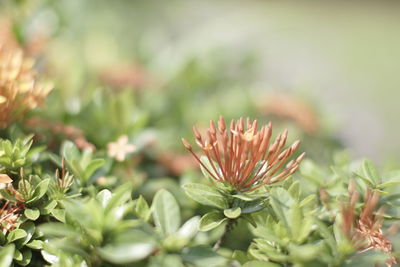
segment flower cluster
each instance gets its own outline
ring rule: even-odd
[[[355,248],[357,250],[361,253],[374,249],[390,255],[393,251],[392,244],[383,234],[382,228],[383,214],[381,209],[376,212],[377,205],[379,201],[379,193],[368,190],[366,196],[360,215],[356,217],[356,205],[360,196],[355,189],[355,183],[353,179],[349,186],[349,203],[342,206],[342,219],[343,217],[342,227],[343,231]],[[397,263],[397,261],[394,257],[390,257],[388,261],[386,262],[387,266],[391,266]]]
[[[248,118],[245,124],[244,118],[240,118],[236,123],[233,119],[228,130],[224,118],[221,116],[218,122],[218,131],[213,120],[210,123],[210,127],[207,131],[206,136],[202,136],[198,130],[194,127],[193,129],[197,145],[201,148],[205,156],[208,160],[209,164],[205,164],[194,152],[192,147],[186,139],[182,139],[184,145],[192,154],[199,163],[216,181],[225,183],[237,191],[242,192],[252,191],[262,186],[275,183],[285,179],[296,171],[305,154],[301,154],[297,159],[289,161],[284,168],[282,167],[298,148],[300,141],[295,141],[289,148],[284,149],[286,143],[288,132],[287,130],[277,136],[274,142],[270,142],[272,131],[272,127],[271,123],[258,129],[258,124],[257,120],[252,121]]]
[[[26,112],[34,108],[43,103],[45,99],[52,89],[51,85],[38,82],[33,68],[33,60],[24,57],[22,50],[5,44],[0,44],[0,128],[5,128],[13,121],[21,116]]]

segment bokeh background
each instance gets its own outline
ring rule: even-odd
[[[4,0],[0,3],[2,19],[2,38],[7,35],[7,26],[11,25],[12,33],[38,61],[38,69],[54,81],[56,88],[49,100],[58,102],[49,106],[45,112],[48,118],[60,119],[84,129],[92,142],[100,146],[123,133],[132,123],[142,130],[141,125],[146,125],[146,131],[138,131],[134,136],[136,140],[157,140],[158,145],[165,151],[183,151],[179,142],[181,136],[189,137],[191,125],[206,126],[209,119],[217,119],[221,113],[227,118],[252,116],[263,121],[275,120],[278,128],[290,128],[292,138],[303,138],[303,147],[313,159],[324,160],[331,151],[346,147],[356,156],[366,156],[380,163],[395,161],[400,157],[399,127],[400,69],[400,5],[395,1],[209,1],[188,1],[70,0],[48,1],[42,0],[18,1]],[[111,95],[121,95],[117,106],[127,107],[128,111],[108,119],[94,115],[107,111],[97,109],[93,102],[101,102]],[[81,113],[88,113],[87,121],[73,120]],[[60,115],[60,109],[68,111]]]

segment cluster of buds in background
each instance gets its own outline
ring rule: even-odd
[[[34,64],[33,60],[25,57],[23,52],[20,48],[1,43],[0,44],[0,128],[5,128],[13,121],[19,118],[28,111],[35,108],[43,103],[47,96],[53,88],[51,84],[41,82],[37,81],[36,74],[33,68]]]

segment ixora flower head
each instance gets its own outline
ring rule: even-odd
[[[357,217],[356,210],[356,206],[359,198],[359,194],[355,189],[356,185],[354,180],[351,180],[349,187],[349,202],[342,205],[341,213],[342,217],[342,230],[357,251],[361,253],[371,250],[375,250],[380,251],[389,255],[386,265],[391,266],[397,264],[397,259],[391,255],[393,248],[391,241],[385,237],[382,230],[383,220],[383,209],[377,209],[379,198],[379,193],[375,191],[369,190],[367,191],[360,215]]]
[[[14,120],[19,118],[27,111],[35,108],[44,102],[45,99],[52,89],[52,85],[38,82],[33,68],[33,60],[25,58],[21,49],[13,47],[8,47],[4,44],[0,43],[0,128],[5,128]]]
[[[263,186],[279,182],[285,179],[295,172],[306,153],[301,154],[297,159],[287,162],[288,158],[292,156],[299,146],[300,141],[296,141],[290,146],[284,149],[287,139],[288,131],[286,130],[278,135],[274,142],[270,142],[272,131],[272,127],[271,123],[258,129],[258,124],[257,120],[252,121],[248,118],[246,122],[241,117],[236,123],[233,119],[228,130],[222,115],[218,122],[218,130],[216,127],[214,121],[210,121],[210,127],[207,132],[203,137],[195,127],[193,129],[197,145],[200,147],[204,154],[205,158],[201,159],[195,154],[192,147],[187,140],[182,139],[183,144],[192,154],[206,172],[216,181],[224,184],[239,192],[247,192],[252,191]]]

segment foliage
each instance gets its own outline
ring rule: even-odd
[[[199,266],[371,266],[382,265],[393,266],[399,262],[399,238],[395,228],[400,217],[400,170],[398,166],[377,168],[369,159],[353,160],[329,127],[321,126],[318,130],[314,119],[321,116],[305,109],[288,94],[295,111],[302,110],[309,127],[305,127],[297,112],[276,110],[271,114],[259,108],[250,93],[240,88],[251,86],[255,63],[251,53],[239,56],[217,49],[205,52],[198,57],[189,55],[177,62],[158,62],[169,53],[154,55],[145,49],[137,49],[137,66],[118,66],[103,70],[89,54],[77,59],[84,48],[77,46],[66,49],[61,40],[68,40],[70,23],[66,14],[71,6],[65,2],[17,1],[5,1],[8,9],[17,17],[5,18],[5,38],[0,43],[12,43],[19,52],[15,67],[30,72],[28,88],[35,88],[28,92],[20,81],[26,76],[0,84],[0,92],[16,89],[23,99],[12,94],[0,97],[0,110],[8,111],[0,116],[0,267],[17,266]],[[30,22],[55,17],[60,21],[60,28],[41,32],[49,49],[40,50],[31,38],[39,36]],[[206,118],[214,117],[221,112],[228,118],[249,114],[259,120],[239,119],[228,126],[223,118],[206,129]],[[46,105],[38,109],[52,87],[33,87],[39,79],[37,75],[53,77],[56,86],[47,99]],[[200,129],[194,128],[195,141],[203,153],[202,157],[184,138],[183,147],[179,143],[180,136],[190,139],[189,129],[196,122]],[[26,65],[30,55],[39,59],[38,65]],[[90,35],[88,43],[108,44]],[[2,78],[14,74],[6,68],[0,70]],[[65,50],[65,54],[59,53],[60,60],[52,54],[61,47]],[[0,66],[14,65],[0,56]],[[274,121],[274,133],[271,124],[259,127],[272,117]],[[115,3],[115,8],[124,8],[123,3]],[[90,4],[82,3],[82,7],[91,8]],[[282,119],[279,114],[292,114]],[[182,152],[185,146],[189,153]]]

